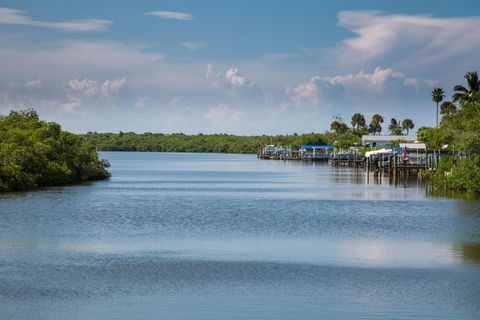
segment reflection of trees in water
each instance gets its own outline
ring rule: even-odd
[[[480,264],[480,243],[466,243],[455,246],[455,251],[459,253],[460,254],[462,259]]]
[[[476,195],[470,194],[465,192],[452,190],[438,189],[433,188],[432,186],[427,183],[427,195],[433,197],[451,198],[455,199],[464,200],[478,200],[478,196]]]

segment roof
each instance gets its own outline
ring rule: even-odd
[[[300,149],[303,150],[323,149],[334,149],[334,147],[330,145],[302,145]]]
[[[399,146],[402,148],[406,147],[408,149],[425,150],[426,150],[426,146],[425,143],[399,143]]]
[[[375,141],[379,141],[386,142],[402,140],[408,142],[412,142],[417,141],[417,135],[363,135],[362,137],[362,141],[366,142]]]

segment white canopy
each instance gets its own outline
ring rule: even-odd
[[[412,149],[417,150],[426,150],[426,146],[425,143],[420,143],[416,142],[418,143],[399,143],[399,146],[402,148]]]
[[[382,149],[371,151],[366,152],[365,155],[366,157],[370,157],[371,155],[382,154],[390,154],[394,152],[390,149],[386,149],[384,148]]]

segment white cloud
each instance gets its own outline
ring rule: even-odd
[[[99,88],[98,84],[96,80],[92,80],[84,79],[80,80],[76,79],[71,79],[73,80],[69,80],[66,84],[66,90],[71,93],[78,94],[82,96],[95,96],[99,92]]]
[[[95,80],[87,79],[71,79],[65,84],[65,88],[67,95],[67,102],[61,104],[59,108],[70,112],[87,102],[90,104],[97,104],[101,102],[105,103],[109,98],[118,93],[125,86],[126,80],[126,76],[112,80],[106,80],[100,83]]]
[[[402,79],[406,76],[399,72],[388,68],[384,68],[376,67],[372,73],[365,72],[363,70],[357,73],[352,73],[344,75],[340,75],[329,77],[315,76],[310,78],[307,82],[291,87],[286,87],[285,92],[296,105],[307,103],[317,106],[321,104],[322,98],[326,90],[335,87],[342,87],[350,91],[359,91],[375,93],[380,93],[389,79]]]
[[[319,105],[321,96],[320,93],[320,87],[318,83],[321,79],[320,77],[316,76],[311,78],[306,82],[293,87],[286,87],[285,92],[297,106],[303,103],[309,103],[315,105]]]
[[[191,14],[182,12],[168,11],[151,11],[153,12],[148,12],[144,14],[147,15],[159,17],[164,19],[183,20],[194,20],[193,16]]]
[[[149,98],[145,96],[141,96],[143,97],[139,97],[134,105],[136,107],[140,107],[138,108],[144,107],[146,106],[149,100]]]
[[[401,79],[405,77],[403,73],[393,70],[390,68],[384,68],[376,67],[372,73],[367,73],[363,70],[355,74],[351,74],[336,76],[328,78],[325,78],[330,84],[335,85],[341,85],[345,87],[353,88],[357,88],[362,90],[375,91],[379,92],[383,89],[387,80],[392,79]]]
[[[240,121],[244,118],[245,114],[241,111],[233,108],[225,104],[221,104],[217,106],[210,109],[204,114],[204,118],[213,122],[218,125],[228,126],[231,122],[236,122]]]
[[[240,74],[239,69],[234,67],[230,68],[224,73],[217,73],[214,69],[212,64],[208,64],[207,67],[206,77],[209,82],[215,87],[225,92],[233,97],[238,97],[249,93],[258,94],[259,90],[255,83],[255,82]]]
[[[433,80],[424,80],[412,77],[406,77],[403,73],[390,68],[385,68],[377,67],[370,73],[362,70],[357,73],[351,73],[343,75],[329,76],[316,76],[312,77],[306,82],[290,87],[286,87],[285,92],[290,99],[295,105],[308,104],[316,106],[320,105],[334,98],[338,99],[342,97],[360,98],[365,97],[374,97],[385,96],[391,93],[391,85],[395,91],[402,87],[409,87],[413,88],[417,91],[423,86],[430,86],[437,82]]]
[[[119,92],[121,88],[125,85],[126,81],[126,77],[124,75],[124,77],[112,80],[106,80],[102,83],[100,87],[100,91],[103,96],[108,97],[112,94],[115,94]]]
[[[413,77],[409,77],[405,79],[404,84],[405,86],[414,88],[416,92],[419,92],[421,88],[425,86],[429,88],[431,88],[435,87],[438,83],[438,81],[429,79],[425,80]]]
[[[460,55],[478,51],[480,47],[480,33],[476,31],[480,24],[480,17],[443,18],[421,15],[417,16],[396,14],[389,15],[378,11],[342,11],[338,14],[339,24],[357,35],[343,41],[337,53],[344,64],[362,64],[377,58],[383,58],[392,55],[406,64],[437,64],[442,61],[446,61]]]
[[[68,101],[66,102],[60,103],[59,108],[63,111],[69,112],[73,112],[82,104],[82,100],[79,98],[74,96],[70,96]]]
[[[51,22],[34,20],[27,16],[20,10],[10,8],[0,7],[0,24],[5,24],[22,25],[38,27],[50,28],[65,31],[85,32],[92,31],[106,31],[114,23],[109,20],[91,19],[60,22]]]
[[[40,78],[32,80],[27,80],[25,83],[25,88],[26,86],[27,90],[39,89],[42,85],[42,82]]]
[[[191,51],[195,51],[203,47],[207,46],[207,43],[203,42],[183,42],[182,44],[181,42],[181,46]]]

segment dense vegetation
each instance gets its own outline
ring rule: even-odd
[[[242,136],[223,134],[214,134],[208,135],[204,134],[192,135],[188,135],[181,133],[172,134],[152,133],[137,134],[132,132],[124,133],[98,133],[88,133],[84,136],[91,144],[95,145],[98,149],[106,151],[149,151],[172,152],[202,152],[255,154],[266,145],[270,144],[298,146],[302,144],[324,144],[332,142],[333,135],[330,133],[314,133],[301,135],[253,136]]]
[[[272,144],[297,148],[302,145],[311,144],[320,145],[329,144],[341,149],[360,144],[362,135],[370,133],[380,133],[382,129],[383,117],[378,114],[374,115],[368,128],[364,116],[359,113],[352,115],[350,128],[339,116],[331,123],[330,131],[318,133],[266,136],[241,136],[225,134],[208,134],[188,135],[181,133],[170,134],[156,133],[148,133],[139,134],[131,132],[107,133],[88,132],[84,138],[98,149],[104,151],[148,151],[171,152],[201,152],[254,154],[259,152],[265,145]],[[401,135],[414,127],[412,120],[406,119],[402,122],[392,119],[392,123],[389,128],[389,133]]]
[[[443,117],[436,128],[420,128],[418,134],[420,139],[426,142],[427,148],[453,154],[450,158],[442,156],[442,161],[437,171],[431,175],[431,180],[436,189],[464,191],[476,196],[480,195],[480,81],[477,72],[470,72],[465,75],[467,86],[458,85],[454,87],[454,94],[451,101],[445,101],[440,106],[440,113]],[[442,88],[435,88],[432,94],[432,99],[437,105],[443,101],[444,96]]]
[[[111,175],[105,170],[109,163],[98,159],[95,149],[80,136],[62,130],[59,124],[40,120],[37,113],[30,109],[25,111],[13,111],[7,116],[0,116],[0,192],[31,189],[35,187],[70,184],[80,181],[106,179]]]

